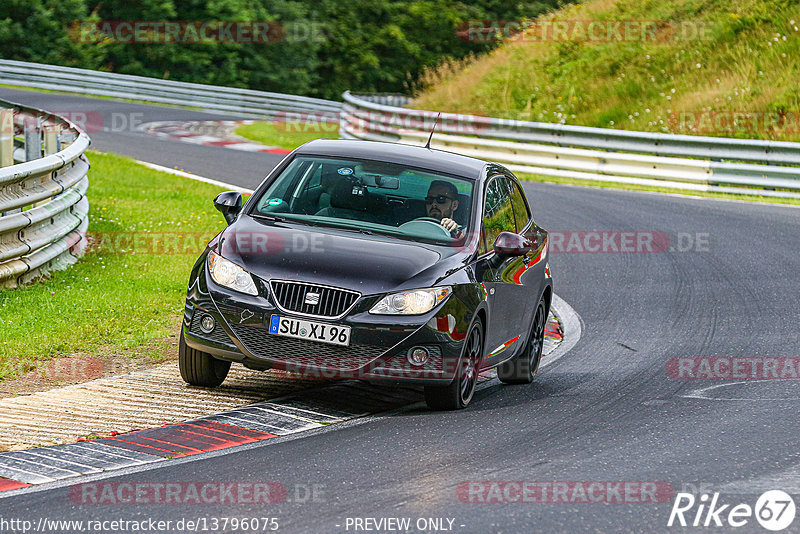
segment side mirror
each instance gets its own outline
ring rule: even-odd
[[[241,210],[243,205],[242,195],[238,192],[232,191],[228,191],[219,194],[214,200],[214,205],[217,210],[221,212],[223,216],[229,225],[232,224]]]
[[[497,237],[494,242],[493,248],[496,253],[501,256],[520,256],[526,254],[532,250],[532,243],[526,238],[521,235],[503,230]]]

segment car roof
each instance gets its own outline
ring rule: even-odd
[[[369,141],[342,139],[317,139],[304,144],[296,150],[296,154],[327,156],[350,157],[396,163],[454,175],[477,180],[481,177],[483,168],[487,165],[486,161],[445,151],[400,144]]]

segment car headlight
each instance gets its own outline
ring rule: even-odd
[[[258,291],[250,274],[241,267],[210,250],[208,257],[208,266],[212,279],[218,284],[236,291],[251,295],[258,295]]]
[[[391,294],[384,297],[370,309],[370,313],[375,314],[398,315],[415,315],[425,313],[431,310],[446,298],[452,291],[450,286],[441,287],[426,289],[421,289]]]

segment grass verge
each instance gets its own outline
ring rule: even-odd
[[[430,70],[421,80],[420,92],[411,107],[527,120],[641,131],[799,141],[800,97],[800,3],[780,0],[673,0],[665,3],[653,0],[588,0],[567,5],[552,14],[542,15],[528,33],[512,37],[490,53],[471,60],[455,61]],[[624,36],[612,31],[627,24],[640,30],[649,24],[653,32],[625,32]],[[595,27],[592,34],[580,32],[591,24]],[[558,34],[548,30],[559,26],[565,31]]]
[[[321,122],[306,123],[297,121],[289,121],[285,122],[257,122],[240,126],[235,129],[234,133],[248,139],[268,146],[292,150],[305,143],[314,139],[331,138],[338,138],[338,124]]]
[[[662,187],[614,182],[601,182],[592,180],[536,175],[521,173],[514,174],[522,180],[547,183],[574,185],[626,190],[655,192],[700,197],[753,202],[792,205],[800,205],[800,199],[788,198],[776,198],[767,196],[734,194],[708,191],[699,191],[687,189],[675,189]]]
[[[162,357],[162,344],[155,342],[173,334],[182,311],[188,277],[191,267],[207,241],[226,225],[211,201],[221,188],[149,169],[121,156],[92,152],[88,155],[92,165],[89,175],[90,225],[91,248],[80,262],[66,270],[56,272],[46,281],[13,290],[0,290],[0,324],[3,330],[0,345],[0,379],[20,375],[53,358],[78,354],[93,354],[110,345],[119,352],[135,348],[145,351],[145,356],[157,360]]]

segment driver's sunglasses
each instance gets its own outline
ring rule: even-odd
[[[425,199],[425,203],[429,205],[435,202],[439,204],[444,204],[448,200],[454,200],[454,199],[445,195],[440,195],[436,196],[427,196]]]

